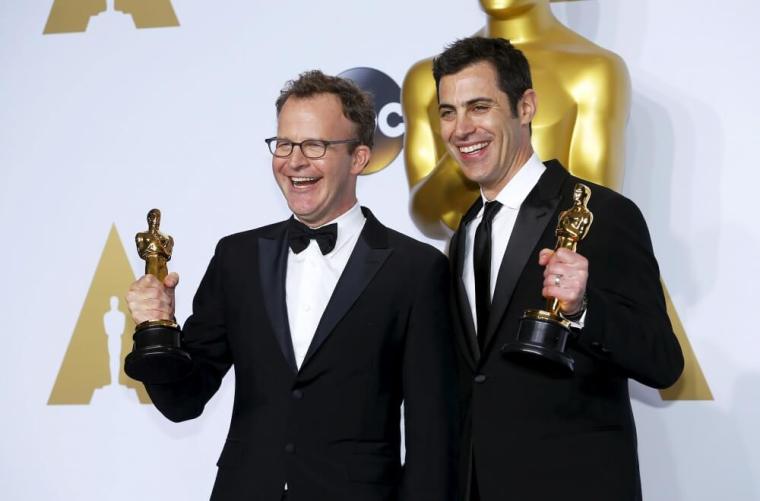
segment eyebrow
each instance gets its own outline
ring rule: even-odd
[[[477,97],[469,100],[465,102],[465,106],[470,106],[477,103],[485,103],[494,104],[497,102],[493,99],[488,97]],[[438,107],[440,109],[447,108],[452,109],[456,106],[446,103],[440,103]]]

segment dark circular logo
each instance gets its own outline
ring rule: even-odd
[[[374,137],[374,146],[371,160],[362,174],[369,174],[380,171],[386,167],[397,157],[403,146],[403,136],[405,131],[400,100],[400,87],[394,80],[384,73],[373,68],[359,67],[343,71],[339,76],[353,81],[361,88],[373,95],[376,117],[376,125]]]

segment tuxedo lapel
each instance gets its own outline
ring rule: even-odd
[[[307,364],[327,339],[337,324],[348,312],[392,252],[387,243],[387,229],[379,223],[368,209],[361,207],[366,219],[364,227],[348,261],[337,283],[318,325],[313,338],[303,362],[302,368]]]
[[[569,174],[555,161],[546,162],[547,168],[520,208],[498,274],[490,312],[484,351],[487,351],[499,324],[506,311],[520,276],[529,259],[539,259],[533,252],[540,238],[553,218],[561,198],[560,188]],[[542,284],[536,284],[539,293]]]
[[[259,272],[265,307],[270,319],[273,330],[284,359],[293,372],[297,372],[297,368],[289,325],[287,310],[285,285],[286,279],[288,250],[286,234],[286,222],[274,227],[276,228],[269,234],[258,239],[259,251]]]
[[[479,196],[476,201],[463,217],[458,230],[452,238],[450,249],[450,257],[454,265],[452,275],[459,321],[462,328],[461,335],[457,337],[466,359],[474,369],[480,356],[480,351],[478,346],[474,321],[463,279],[465,248],[467,225],[477,214],[482,206],[482,200]]]

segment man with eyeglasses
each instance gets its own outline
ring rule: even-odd
[[[350,81],[312,71],[287,84],[277,101],[277,136],[265,140],[273,156],[272,171],[294,216],[288,220],[221,239],[193,302],[193,313],[183,326],[183,348],[193,357],[194,369],[186,379],[165,385],[145,385],[156,407],[173,422],[196,418],[219,386],[225,373],[234,363],[236,387],[232,420],[211,498],[215,500],[308,501],[453,501],[457,434],[453,344],[449,319],[447,260],[438,250],[384,227],[367,208],[359,206],[356,196],[356,179],[370,160],[375,121],[371,99]],[[179,278],[174,272],[162,283],[148,275],[131,285],[127,298],[135,322],[174,317],[174,290]],[[403,467],[400,458],[400,407],[405,402],[406,458]]]

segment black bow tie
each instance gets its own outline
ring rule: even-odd
[[[289,219],[288,234],[289,246],[294,253],[298,254],[307,248],[311,239],[316,240],[323,255],[327,254],[334,249],[337,238],[337,222],[314,230],[293,218]]]

